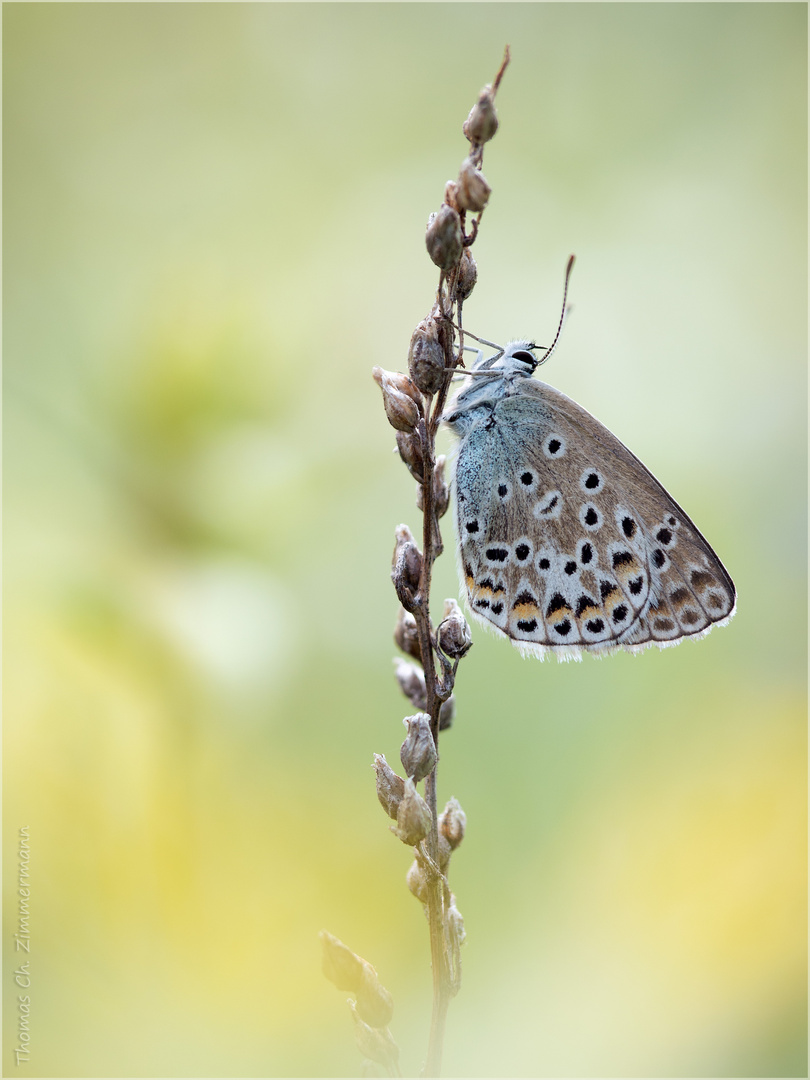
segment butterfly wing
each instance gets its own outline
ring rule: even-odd
[[[653,644],[663,647],[704,634],[733,615],[736,595],[732,581],[709,544],[679,506],[637,458],[587,411],[549,385],[527,378],[497,402],[490,421],[472,428],[459,447],[456,475],[460,570],[472,613],[510,638],[522,651],[542,657],[549,648],[562,658],[580,658],[584,651],[603,653],[619,648],[635,651]]]

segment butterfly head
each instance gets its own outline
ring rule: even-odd
[[[539,361],[534,352],[536,345],[532,342],[519,340],[507,343],[500,358],[492,367],[500,368],[507,374],[531,376],[538,365]]]
[[[516,381],[531,377],[539,362],[533,351],[536,347],[531,341],[520,340],[510,342],[503,348],[496,346],[497,351],[485,359],[482,352],[469,373],[467,384],[456,396],[442,419],[457,435],[462,436],[480,421],[485,420],[491,415],[494,403],[505,395]]]

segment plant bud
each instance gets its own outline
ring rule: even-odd
[[[372,374],[382,391],[385,410],[390,424],[399,431],[412,432],[416,427],[420,418],[420,408],[416,389],[407,377],[399,373],[389,372],[379,367],[373,367]]]
[[[438,865],[441,872],[445,875],[449,867],[450,857],[452,853],[452,849],[450,844],[446,837],[440,833],[438,839]]]
[[[424,478],[424,463],[420,439],[417,432],[409,433],[400,430],[396,431],[396,441],[399,454],[412,476],[421,484]]]
[[[469,627],[457,603],[453,598],[445,599],[444,610],[444,616],[437,629],[437,639],[439,646],[445,654],[452,659],[458,660],[466,654],[472,645],[472,639]]]
[[[471,252],[470,248],[465,248],[459,267],[455,293],[458,300],[466,300],[472,292],[477,280],[477,264]]]
[[[434,496],[434,507],[437,517],[441,518],[446,512],[448,508],[450,494],[448,485],[445,479],[446,455],[439,455],[436,459],[433,478]]]
[[[494,96],[491,86],[487,85],[480,92],[478,102],[474,105],[463,126],[463,133],[471,143],[479,145],[486,143],[495,135],[498,127],[498,119],[494,104]]]
[[[439,834],[447,839],[451,850],[455,850],[464,838],[466,826],[466,816],[457,799],[453,796],[446,804],[438,823]]]
[[[447,961],[451,995],[455,996],[460,987],[461,975],[461,962],[460,949],[466,937],[463,919],[456,905],[455,896],[451,894],[450,902],[445,912],[445,935],[448,948]]]
[[[423,670],[415,665],[401,659],[395,659],[395,674],[401,690],[415,708],[423,712],[426,707],[427,701],[426,684]]]
[[[399,1057],[399,1049],[387,1029],[379,1029],[371,1026],[362,1020],[354,1003],[350,999],[349,1004],[353,1016],[355,1037],[358,1048],[364,1056],[389,1068],[397,1062]]]
[[[446,462],[446,455],[439,455],[436,460],[433,477],[433,504],[436,517],[441,518],[448,510],[450,493],[444,474]],[[424,484],[417,487],[416,504],[418,509],[424,512]]]
[[[393,1015],[393,999],[391,994],[381,983],[373,966],[367,962],[364,962],[361,982],[356,997],[356,1006],[358,1015],[369,1025],[374,1028],[386,1028],[390,1022]]]
[[[431,773],[438,760],[438,754],[430,727],[430,716],[423,711],[403,719],[407,730],[407,735],[401,747],[400,758],[407,775],[415,782],[419,782]]]
[[[430,316],[418,324],[412,335],[409,348],[408,363],[411,378],[416,387],[425,394],[435,394],[441,386],[445,376],[445,360],[444,351],[439,341],[437,321]]]
[[[363,977],[363,965],[367,962],[355,954],[343,943],[337,938],[324,930],[319,934],[323,947],[322,967],[324,975],[339,989],[356,993],[360,988]]]
[[[418,591],[422,567],[422,555],[408,526],[402,523],[396,530],[396,540],[392,563],[392,579],[401,604],[409,611],[413,609],[415,595]]]
[[[393,771],[388,764],[384,755],[375,754],[372,766],[376,775],[376,789],[378,800],[389,817],[396,820],[399,806],[405,792],[405,780]],[[351,987],[340,987],[347,989]]]
[[[451,694],[447,700],[441,706],[439,717],[439,730],[442,731],[449,729],[451,727],[456,711],[456,699],[454,694]]]
[[[448,271],[458,263],[463,251],[463,236],[458,212],[445,203],[436,214],[430,217],[426,234],[426,246],[432,261],[443,270]]]
[[[424,871],[417,860],[414,860],[406,875],[406,882],[411,893],[424,904],[427,904],[428,894],[428,889],[426,876]]]
[[[455,895],[451,895],[450,903],[446,910],[445,918],[451,942],[455,940],[459,946],[464,943],[466,936],[463,917],[457,907]]]
[[[394,634],[394,640],[398,648],[418,661],[421,666],[422,658],[416,621],[412,614],[400,607]],[[423,709],[425,706],[416,706]],[[407,696],[411,696],[405,691]]]
[[[420,392],[409,377],[403,373],[387,371],[383,373],[387,375],[394,387],[400,392],[411,398],[416,405],[421,413],[423,410],[423,400]]]
[[[398,809],[396,826],[391,826],[391,831],[405,844],[412,847],[421,842],[428,834],[431,824],[431,814],[426,802],[417,792],[413,782],[410,778],[405,781],[405,792]]]
[[[476,169],[472,161],[468,157],[463,163],[459,174],[457,199],[460,209],[476,212],[482,211],[487,204],[491,193],[491,188],[480,170]]]

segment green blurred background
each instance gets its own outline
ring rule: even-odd
[[[468,328],[494,341],[554,333],[567,255],[577,253],[566,336],[543,376],[597,414],[655,471],[719,551],[739,586],[739,613],[730,627],[677,649],[568,665],[529,661],[479,629],[458,681],[458,719],[443,741],[439,799],[458,796],[470,821],[451,876],[468,929],[463,989],[449,1012],[445,1072],[471,1076],[806,1076],[805,425],[806,377],[806,5],[796,4],[190,4],[4,4],[5,544],[5,1075],[34,1076],[354,1075],[360,1066],[344,997],[322,978],[317,932],[325,926],[372,962],[392,992],[404,1074],[417,1073],[426,1048],[430,985],[426,921],[404,884],[409,853],[389,834],[368,767],[376,750],[396,763],[406,707],[391,676],[396,602],[388,575],[395,525],[419,523],[412,482],[395,458],[371,365],[403,369],[411,330],[428,309],[437,276],[424,251],[424,225],[466,152],[460,124],[510,42],[514,56],[499,97],[501,128],[483,164],[494,191],[476,248],[480,282],[465,310]],[[17,832],[31,827],[32,1062],[13,1066]],[[435,601],[458,593],[451,553],[438,568]]]

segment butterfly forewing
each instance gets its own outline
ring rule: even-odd
[[[508,636],[522,651],[542,657],[548,648],[563,658],[579,657],[583,651],[602,653],[618,648],[637,650],[653,643],[662,647],[702,634],[734,614],[735,588],[715,553],[681,509],[636,457],[588,412],[549,385],[528,378],[495,388],[489,413],[467,430],[459,447],[456,466],[457,519],[462,582],[473,614]]]

